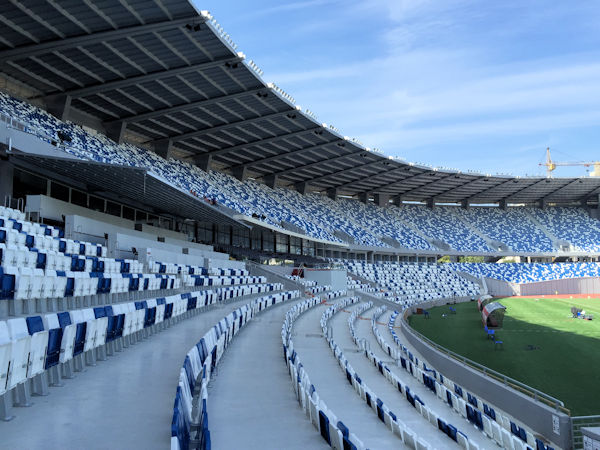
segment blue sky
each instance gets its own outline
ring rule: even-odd
[[[520,175],[540,175],[546,172],[538,165],[544,158],[545,148],[549,145],[556,161],[586,161],[600,159],[600,5],[599,1],[554,2],[533,0],[475,1],[451,0],[303,0],[284,2],[272,0],[236,1],[214,0],[194,1],[198,9],[209,10],[230,35],[247,58],[255,61],[264,72],[265,81],[274,82],[295,98],[298,104],[313,111],[321,122],[335,125],[345,135],[358,138],[367,146],[379,148],[386,154],[436,166]],[[558,168],[554,176],[582,176],[587,174],[584,167]]]

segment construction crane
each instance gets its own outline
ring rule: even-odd
[[[546,168],[548,178],[552,178],[552,172],[559,166],[581,166],[588,167],[593,166],[593,170],[590,174],[591,177],[600,177],[600,161],[588,162],[556,162],[551,159],[551,157],[549,146],[546,150],[546,163],[539,163],[540,166],[545,166]]]

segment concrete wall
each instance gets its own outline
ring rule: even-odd
[[[140,259],[145,262],[150,259],[163,262],[200,265],[205,264],[201,261],[205,258],[209,258],[216,261],[228,261],[229,257],[227,254],[204,250],[203,248],[197,248],[192,246],[193,244],[180,241],[168,242],[160,242],[142,233],[135,234],[110,233],[108,240],[108,253],[111,257],[124,258],[131,258],[133,255],[132,249],[135,248],[138,252]],[[230,267],[221,265],[218,267]]]
[[[320,285],[330,285],[333,291],[342,290],[347,290],[347,270],[311,269],[304,269],[304,279],[316,281]]]
[[[559,295],[578,294],[596,294],[600,293],[600,278],[596,277],[587,277],[583,278],[575,278],[518,284],[490,278],[485,278],[489,294],[498,297],[537,295],[554,295],[558,293]]]
[[[533,283],[521,284],[520,289],[521,295],[552,295],[557,293],[560,294],[591,294],[600,293],[600,278],[596,277],[587,277],[585,278],[577,278],[557,280],[539,282]]]
[[[514,417],[518,417],[518,420],[560,447],[566,449],[571,447],[571,428],[570,417],[507,386],[469,367],[455,359],[437,350],[419,338],[405,322],[401,321],[402,330],[410,344],[435,368],[449,378],[455,380],[470,392]]]
[[[12,197],[13,193],[13,178],[14,170],[12,165],[8,161],[0,160],[0,205],[5,205],[5,197]]]
[[[488,294],[494,296],[503,297],[516,296],[521,295],[520,285],[515,283],[511,283],[506,281],[490,278],[485,277],[485,282],[488,290]]]
[[[62,217],[77,216],[81,218],[68,229],[66,227],[65,232],[76,232],[89,234],[94,236],[101,237],[110,230],[125,232],[140,232],[135,230],[135,222],[125,219],[96,211],[59,200],[43,195],[27,195],[26,212],[35,212],[39,214],[41,218],[45,218],[57,221],[62,221]],[[184,241],[189,240],[186,234],[144,224],[142,224],[142,231],[147,234]],[[89,220],[83,221],[84,217]],[[108,228],[102,228],[108,226]]]

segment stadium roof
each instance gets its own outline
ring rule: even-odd
[[[229,171],[239,178],[255,177],[268,183],[348,195],[380,194],[383,199],[389,195],[405,201],[490,203],[503,202],[513,203],[597,201],[600,190],[600,178],[542,178],[501,176],[437,169],[390,158],[340,134],[335,128],[319,122],[312,113],[295,105],[294,99],[276,86],[264,81],[260,69],[236,50],[236,46],[216,21],[206,12],[199,12],[186,0],[68,0],[62,1],[42,0],[34,2],[7,2],[0,13],[0,70],[10,79],[24,84],[33,93],[30,100],[42,103],[57,116],[93,126],[118,141],[126,138],[162,154],[194,162],[201,167]]]

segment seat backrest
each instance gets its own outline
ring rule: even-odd
[[[57,315],[58,321],[61,328],[63,328],[73,323],[70,316],[69,312],[58,312]]]
[[[43,318],[44,325],[45,329],[52,330],[50,329],[62,328],[62,327],[59,321],[58,316],[55,312],[54,314],[46,314]],[[70,322],[70,317],[69,320]]]
[[[6,321],[8,328],[11,339],[18,339],[29,336],[27,324],[24,318],[17,318],[13,319],[10,319]]]
[[[27,325],[29,334],[32,335],[35,333],[40,332],[44,330],[44,326],[43,321],[41,316],[30,316],[32,317],[27,317],[26,320]]]
[[[103,317],[107,317],[107,313],[105,308],[103,307],[96,307],[93,309],[96,320],[97,319]]]
[[[82,315],[83,313],[84,320],[89,321],[95,320],[96,318],[94,312],[94,310],[90,308],[87,308],[82,310]]]
[[[75,310],[70,312],[72,323],[78,323],[85,322],[86,320],[84,317],[83,312],[80,310]]]
[[[5,321],[0,321],[0,345],[10,342],[10,336],[7,324]]]

